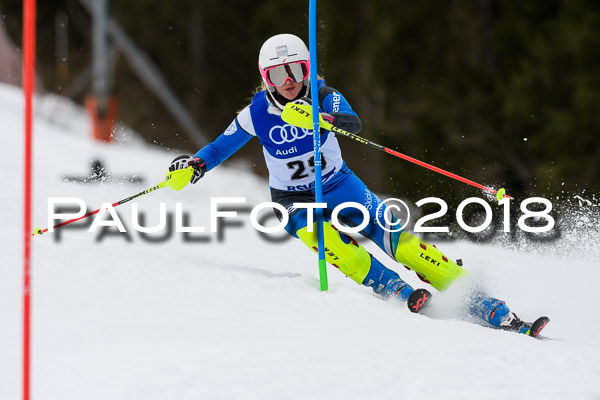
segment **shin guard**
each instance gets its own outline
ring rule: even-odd
[[[330,222],[324,222],[323,227],[325,250],[326,261],[337,268],[347,276],[359,284],[362,284],[369,271],[371,263],[371,255],[359,244],[352,238],[337,231]],[[318,245],[316,223],[311,227],[313,232],[309,232],[307,227],[299,229],[296,234],[307,246],[317,252],[318,250]]]
[[[434,246],[403,230],[397,239],[397,244],[395,252],[395,259],[410,269],[416,272],[421,279],[440,291],[445,289],[455,280],[467,272],[449,259],[440,251]]]

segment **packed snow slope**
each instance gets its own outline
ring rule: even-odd
[[[522,242],[519,251],[500,245],[481,245],[460,241],[437,243],[451,258],[461,258],[472,272],[468,280],[445,293],[437,293],[427,316],[410,314],[404,305],[384,301],[330,267],[330,291],[318,291],[316,256],[297,240],[267,241],[250,225],[249,210],[241,211],[217,234],[210,233],[210,198],[245,197],[247,209],[270,199],[267,182],[253,175],[246,166],[233,163],[210,172],[200,183],[177,192],[166,187],[115,208],[128,233],[100,234],[67,227],[32,238],[32,386],[34,399],[180,399],[564,399],[600,399],[600,323],[598,317],[600,269],[597,257],[586,256],[598,244],[598,231],[585,231],[592,239],[567,253]],[[34,226],[48,227],[48,198],[81,198],[90,211],[136,194],[163,181],[169,163],[178,153],[141,143],[133,134],[119,134],[112,145],[92,141],[84,111],[60,98],[47,97],[36,100],[34,155]],[[22,282],[23,138],[22,95],[18,88],[0,85],[0,116],[3,144],[0,148],[1,191],[0,246],[0,399],[17,399],[21,397],[22,343]],[[467,320],[457,311],[472,282],[484,284],[526,321],[547,314],[551,319],[542,340],[487,328]],[[91,161],[100,158],[114,178],[95,185],[65,182],[64,177],[90,175]],[[144,220],[139,224],[150,227],[158,224],[163,202],[171,231],[142,235],[133,229],[134,205]],[[187,217],[184,227],[206,227],[206,233],[175,233],[177,202]],[[385,262],[416,287],[428,287],[390,259]],[[559,249],[564,241],[578,242],[576,229],[549,247]],[[125,183],[119,178],[134,174],[145,180],[137,185]]]

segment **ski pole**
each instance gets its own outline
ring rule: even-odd
[[[165,180],[154,186],[137,194],[111,204],[115,207],[164,187],[167,186],[174,190],[178,191],[184,188],[190,180],[193,173],[193,167],[186,167],[188,168],[168,172]],[[71,219],[67,221],[65,221],[53,226],[53,229],[55,229],[83,219],[96,214],[101,210],[99,208],[80,217]],[[32,236],[33,236],[47,232],[49,228],[42,229],[40,228],[35,228]]]
[[[505,189],[502,188],[498,190],[485,186],[440,168],[424,162],[386,147],[359,136],[336,127],[321,117],[320,118],[320,126],[325,129],[340,135],[348,137],[361,143],[369,145],[377,149],[439,173],[493,194],[495,194],[497,199],[508,198],[513,198],[505,194]],[[312,129],[312,106],[303,104],[287,103],[281,116],[284,121],[290,124],[307,129]]]

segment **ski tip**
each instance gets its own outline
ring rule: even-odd
[[[536,338],[546,326],[549,322],[550,320],[548,317],[544,316],[537,319],[537,320],[533,322],[531,327],[528,333],[529,336]]]
[[[432,296],[430,292],[425,289],[420,288],[415,290],[409,297],[407,300],[407,304],[410,311],[414,313],[418,313],[429,304]]]

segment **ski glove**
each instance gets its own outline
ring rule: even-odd
[[[190,183],[194,184],[198,182],[204,175],[206,171],[206,165],[205,161],[201,158],[197,157],[193,157],[186,155],[180,155],[172,161],[168,171],[173,171],[189,167],[193,167],[194,172],[190,180]]]

